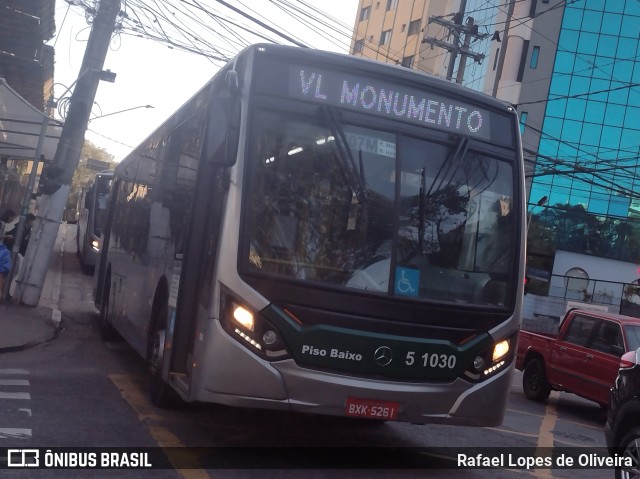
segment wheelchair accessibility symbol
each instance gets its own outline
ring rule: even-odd
[[[396,267],[395,283],[394,292],[399,295],[412,296],[417,297],[419,292],[419,280],[420,272],[419,270],[401,267]]]

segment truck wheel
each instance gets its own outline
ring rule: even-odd
[[[543,402],[549,397],[551,390],[551,386],[547,380],[543,361],[538,358],[534,358],[526,364],[523,374],[523,388],[525,396],[529,399],[538,402]]]

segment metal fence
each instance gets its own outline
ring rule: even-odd
[[[626,315],[640,317],[640,285],[632,283],[627,283],[597,280],[559,275],[551,275],[546,297],[563,299],[567,301],[575,301],[597,305],[606,305],[611,312],[615,311]]]

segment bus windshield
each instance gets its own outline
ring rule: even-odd
[[[516,239],[517,225],[513,206],[514,160],[497,158],[470,148],[468,139],[461,136],[448,143],[350,124],[339,124],[330,114],[310,116],[264,110],[256,113],[248,168],[249,176],[245,231],[244,265],[250,272],[386,295],[438,302],[508,307],[508,285],[517,279]]]
[[[111,176],[97,176],[94,188],[95,200],[95,212],[93,228],[93,233],[96,237],[100,237],[106,221],[108,203],[108,199],[112,181]]]

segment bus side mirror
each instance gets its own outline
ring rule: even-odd
[[[234,97],[238,95],[240,87],[239,86],[239,81],[237,72],[234,70],[228,70],[225,75],[225,79],[228,91],[231,96]]]
[[[91,209],[93,201],[92,201],[94,193],[94,189],[93,184],[87,191],[84,201],[84,208],[87,209]]]
[[[241,115],[240,88],[237,71],[231,70],[226,72],[223,82],[213,86],[212,99],[209,107],[205,135],[205,141],[203,151],[204,159],[220,167],[229,167],[235,165],[238,148]]]

